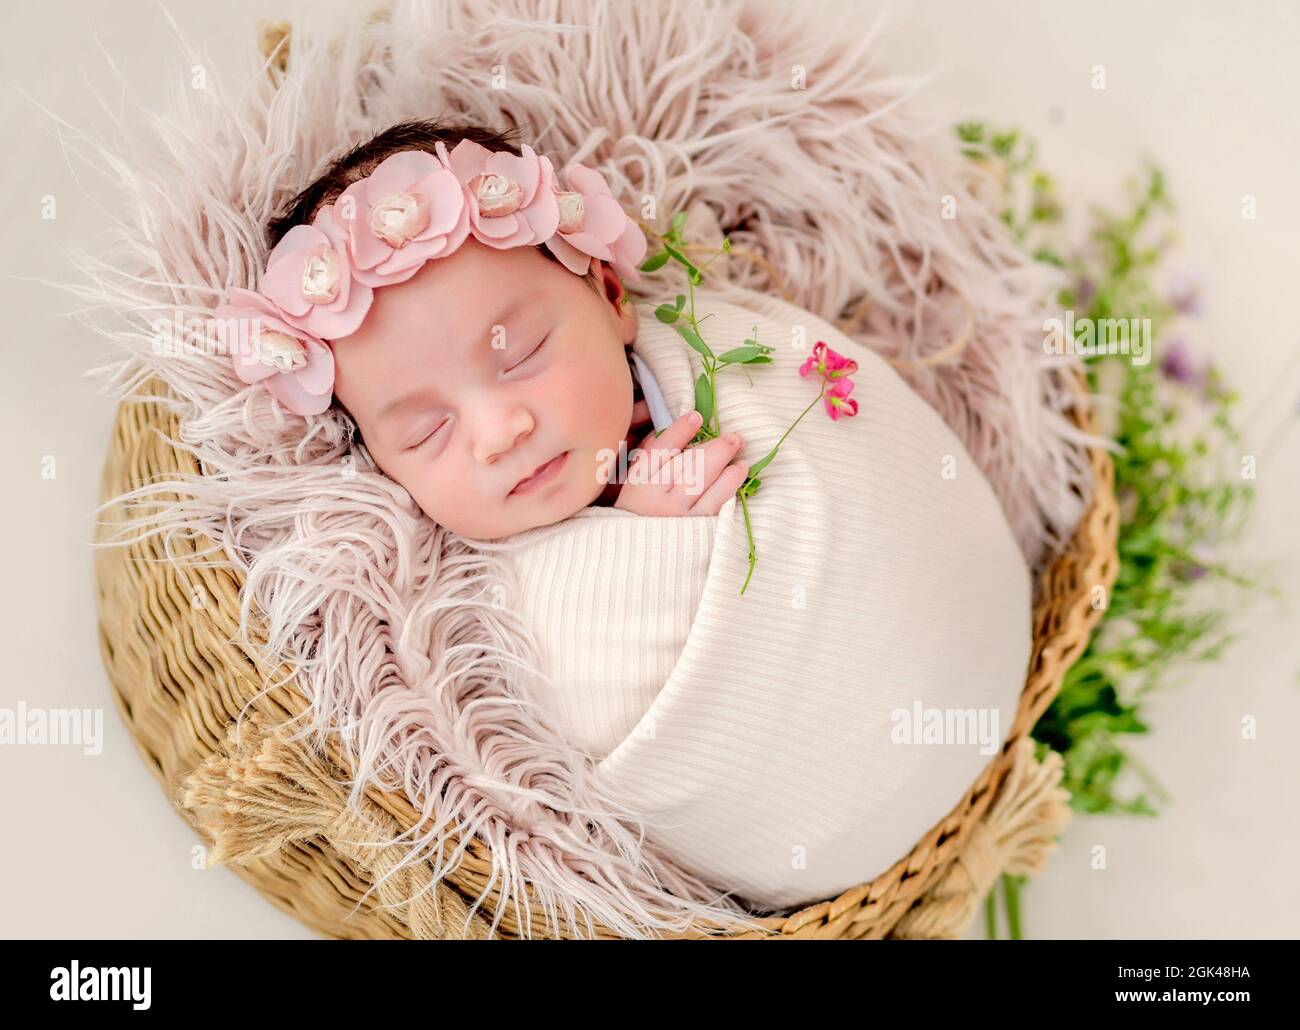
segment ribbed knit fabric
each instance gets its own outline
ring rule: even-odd
[[[818,391],[796,372],[818,339],[857,361],[858,416],[832,422],[819,404],[787,439],[749,505],[759,560],[744,597],[747,541],[742,509],[733,496],[716,517],[653,518],[597,506],[513,538],[511,555],[522,584],[521,613],[536,634],[552,683],[542,695],[571,739],[600,759],[595,773],[646,822],[648,836],[686,867],[757,905],[775,910],[834,895],[883,872],[954,806],[1003,742],[1023,685],[1031,640],[1029,576],[1018,547],[988,483],[944,422],[876,354],[805,311],[755,294],[742,306],[702,290],[696,295],[707,338],[718,353],[753,335],[776,348],[773,365],[727,370],[717,380],[722,427],[742,433],[750,463],[765,454]],[[653,371],[674,418],[692,406],[698,361],[673,328],[644,319],[633,348]],[[988,732],[981,739],[952,732],[922,743],[928,720],[963,716]]]
[[[536,697],[550,708],[569,741],[602,759],[634,729],[672,672],[691,629],[707,573],[717,516],[647,517],[612,508],[589,507],[559,525],[559,532],[548,536],[546,527],[518,536],[530,538],[510,554],[521,585],[520,614],[537,635],[542,666],[550,680],[536,683]]]

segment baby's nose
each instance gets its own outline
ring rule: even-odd
[[[500,455],[508,453],[516,446],[520,438],[531,432],[535,421],[524,408],[517,408],[507,412],[484,412],[482,426],[476,433],[474,446],[475,458],[480,464],[490,464],[496,461]]]

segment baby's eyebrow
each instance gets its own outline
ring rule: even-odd
[[[410,407],[416,402],[424,399],[425,393],[421,389],[405,394],[398,398],[392,400],[379,411],[376,418],[383,419],[391,417]]]
[[[531,298],[530,295],[516,295],[505,302],[504,306],[492,314],[479,332],[470,338],[492,340],[492,330],[497,325],[505,325],[511,317],[525,306]],[[421,388],[416,388],[390,400],[376,415],[376,420],[388,418],[399,413],[426,398],[428,391]]]

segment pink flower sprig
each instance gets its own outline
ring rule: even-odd
[[[825,408],[832,421],[858,414],[858,401],[848,396],[855,386],[850,376],[858,370],[857,363],[837,353],[822,341],[818,341],[810,358],[806,360],[799,370],[801,377],[807,377],[816,371],[822,385],[819,393],[800,414],[766,455],[750,467],[748,477],[738,490],[748,536],[748,573],[740,591],[743,596],[753,572],[757,555],[746,499],[755,493],[761,484],[758,475],[776,456],[781,446],[793,430],[820,400],[824,401]]]
[[[823,393],[828,415],[834,420],[843,417],[850,417],[857,414],[858,408],[857,401],[848,397],[853,388],[853,382],[849,377],[858,370],[857,363],[838,354],[821,341],[814,346],[813,355],[807,359],[798,371],[800,375],[806,377],[816,370],[825,384],[833,384],[830,390]]]
[[[758,343],[757,332],[742,345],[717,355],[704,339],[700,324],[709,316],[696,317],[694,287],[703,282],[703,273],[716,258],[731,251],[730,240],[724,236],[721,248],[703,266],[697,266],[687,255],[689,250],[682,233],[687,216],[681,211],[672,217],[669,228],[659,239],[663,249],[640,264],[641,272],[656,272],[671,260],[684,268],[687,278],[688,294],[678,295],[674,303],[659,304],[655,309],[655,318],[673,327],[685,342],[700,355],[704,370],[695,382],[695,408],[701,415],[701,427],[692,444],[715,438],[721,434],[716,401],[716,375],[727,366],[771,364],[773,347]],[[818,401],[823,399],[828,416],[833,420],[857,415],[859,402],[849,396],[854,386],[851,376],[858,370],[857,363],[835,352],[820,340],[798,372],[804,378],[816,372],[821,382],[821,391],[762,459],[751,466],[745,482],[737,489],[748,537],[748,572],[740,592],[743,596],[753,572],[757,554],[747,502],[762,484],[758,475],[774,458],[783,442]]]

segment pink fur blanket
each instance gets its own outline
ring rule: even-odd
[[[77,149],[112,177],[122,218],[112,253],[76,258],[86,282],[63,285],[96,309],[93,325],[121,349],[103,373],[107,389],[124,398],[153,375],[170,385],[183,448],[197,456],[206,475],[151,484],[122,499],[137,513],[127,533],[207,533],[244,580],[243,613],[263,615],[270,638],[243,643],[293,667],[312,708],[300,732],[317,741],[338,733],[358,769],[354,799],[368,782],[405,793],[427,817],[408,854],[451,869],[460,851],[440,858],[448,834],[478,835],[491,849],[501,896],[545,913],[549,930],[588,934],[593,919],[629,937],[679,929],[700,915],[726,923],[743,915],[741,905],[681,870],[641,837],[636,819],[603,793],[589,763],[516,690],[517,676],[536,660],[527,630],[514,613],[493,603],[503,576],[501,560],[428,521],[404,490],[376,470],[338,411],[304,421],[279,409],[264,389],[244,388],[226,359],[198,351],[178,356],[154,348],[160,323],[208,317],[228,286],[253,286],[268,253],[263,228],[275,209],[343,150],[400,119],[448,115],[495,125],[519,123],[539,151],[598,167],[631,212],[653,197],[652,227],[686,207],[704,243],[715,226],[771,264],[734,257],[709,269],[713,282],[775,292],[847,330],[894,364],[913,388],[942,415],[988,478],[1032,570],[1073,530],[1089,489],[1085,442],[1067,419],[1072,358],[1043,354],[1040,307],[1053,284],[1049,271],[1020,254],[994,213],[972,193],[971,173],[943,127],[919,121],[906,106],[909,84],[878,69],[878,34],[855,37],[800,23],[798,10],[751,2],[620,4],[542,0],[409,0],[335,38],[307,22],[294,26],[288,73],[277,89],[250,38],[245,72],[229,83],[209,71],[205,90],[183,89],[168,112],[151,112],[149,129],[106,141],[68,127]],[[179,40],[184,68],[200,62],[187,40]],[[677,286],[648,276],[656,300]],[[944,197],[953,197],[957,218],[942,218]],[[181,503],[157,503],[170,490],[185,495]]]

